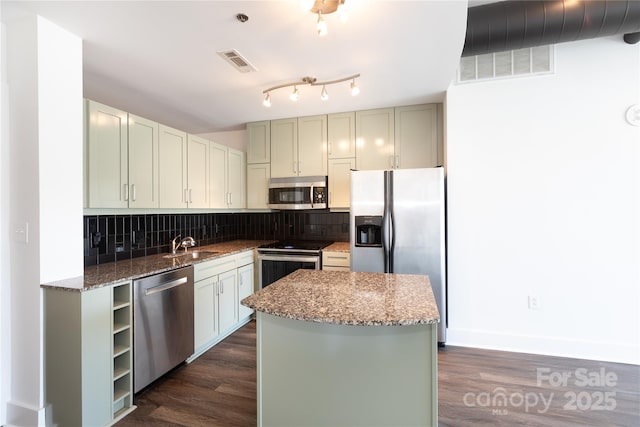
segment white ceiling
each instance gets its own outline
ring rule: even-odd
[[[346,0],[350,10],[348,22],[342,23],[336,14],[325,16],[330,32],[322,39],[315,34],[315,15],[301,9],[298,0],[268,1],[126,1],[14,2],[2,0],[2,20],[7,22],[20,16],[26,9],[39,14],[83,39],[84,71],[84,96],[192,133],[203,133],[244,128],[246,122],[252,121],[441,101],[445,90],[455,75],[465,37],[467,1],[406,1]],[[321,87],[300,87],[301,99],[294,103],[288,99],[291,88],[273,91],[271,109],[262,105],[263,89],[311,75],[319,80],[332,80],[358,73],[362,75],[357,81],[362,93],[352,98],[348,92],[349,82],[328,86],[329,100],[320,101]],[[218,50],[236,49],[259,70],[253,73],[240,73],[217,55]],[[234,17],[241,12],[249,16],[249,20],[243,24]]]

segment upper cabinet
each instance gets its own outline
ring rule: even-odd
[[[246,206],[246,200],[245,179],[246,175],[245,162],[245,153],[241,151],[229,148],[228,151],[228,202],[227,207],[236,209],[245,208]]]
[[[356,112],[356,167],[360,170],[369,170],[390,169],[394,167],[394,140],[395,136],[394,125],[394,108],[387,108],[385,109],[369,110]]]
[[[247,164],[262,163],[269,163],[271,158],[271,122],[269,121],[247,123],[248,144],[247,157]]]
[[[158,208],[158,124],[154,122],[90,100],[85,100],[85,160],[86,190],[85,206],[91,208]]]
[[[209,147],[210,159],[210,165],[209,169],[210,179],[210,208],[227,208],[228,200],[227,192],[228,179],[227,175],[228,165],[228,147],[211,142]]]
[[[129,166],[128,170],[130,191],[129,192],[129,208],[155,208],[159,207],[158,159],[159,141],[158,137],[159,125],[155,122],[130,114],[128,120],[128,144]]]
[[[159,125],[159,144],[160,208],[184,208],[188,207],[187,169],[187,133],[163,125]]]
[[[411,106],[399,107],[395,108],[395,168],[416,168],[435,167],[443,164],[442,124],[442,104],[426,104]]]
[[[299,176],[327,176],[327,115],[318,115],[298,118],[298,160],[297,168]]]
[[[283,177],[298,176],[298,171],[297,151],[298,149],[298,137],[297,118],[291,119],[271,120],[271,177]]]
[[[331,114],[327,115],[328,137],[328,159],[349,158],[355,158],[356,154],[355,133],[355,112]]]
[[[210,182],[210,208],[244,208],[246,203],[245,178],[246,174],[245,169],[245,157],[244,152],[236,150],[211,142],[210,143],[210,164],[209,168]]]
[[[271,177],[314,176],[322,176],[327,175],[327,115],[275,120],[271,121]]]
[[[419,105],[356,112],[356,168],[364,170],[371,169],[427,168],[443,165],[442,134],[442,109],[441,104],[425,104]]]
[[[209,207],[209,147],[210,141],[193,135],[188,135],[187,140],[187,180],[186,195],[189,208],[205,208]]]

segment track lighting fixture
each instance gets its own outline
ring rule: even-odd
[[[262,104],[266,107],[271,107],[271,99],[270,92],[277,89],[289,87],[294,87],[293,91],[290,95],[290,99],[296,102],[299,98],[299,92],[298,85],[322,86],[321,96],[320,97],[323,101],[329,98],[328,92],[326,88],[327,85],[335,84],[351,80],[350,87],[350,91],[353,96],[357,95],[360,91],[356,83],[356,78],[360,77],[360,74],[356,74],[350,76],[333,80],[320,82],[314,77],[304,77],[299,81],[277,85],[264,90],[263,93],[265,96]]]
[[[329,14],[339,11],[340,19],[341,21],[345,22],[347,18],[347,14],[345,8],[345,0],[301,0],[301,8],[304,10],[308,10],[317,15],[316,29],[318,36],[325,36],[328,31],[326,22],[323,16]]]

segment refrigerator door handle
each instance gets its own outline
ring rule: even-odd
[[[389,229],[389,204],[388,189],[389,171],[384,171],[384,199],[383,214],[381,231],[382,233],[382,246],[384,257],[384,272],[389,273]]]
[[[394,255],[396,238],[395,229],[395,223],[394,206],[393,202],[394,198],[393,185],[393,171],[389,171],[388,186],[387,193],[389,214],[390,220],[390,227],[389,234],[391,243],[388,252],[389,273],[394,273]]]

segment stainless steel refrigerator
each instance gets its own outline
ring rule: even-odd
[[[437,168],[360,171],[351,171],[350,243],[352,271],[416,274],[428,275],[438,307],[441,321],[438,327],[438,342],[442,344],[446,341],[446,324],[447,318],[446,303],[445,236],[445,184],[443,167]]]

